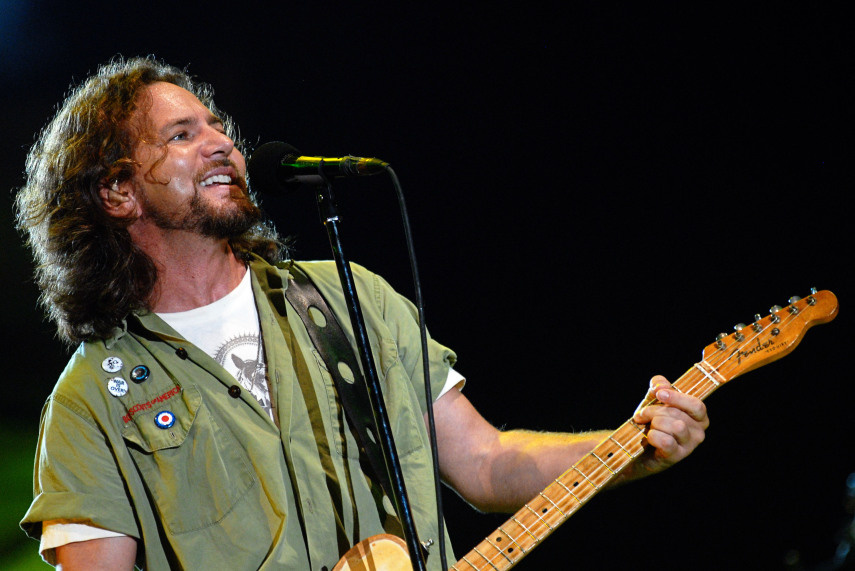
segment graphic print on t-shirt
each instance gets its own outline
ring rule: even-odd
[[[271,418],[273,418],[272,409],[266,379],[266,367],[263,348],[260,335],[244,334],[233,337],[221,345],[214,356],[215,360],[233,375],[243,389],[249,391]]]

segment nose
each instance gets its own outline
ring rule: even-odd
[[[234,142],[230,136],[217,127],[208,125],[206,128],[206,139],[204,147],[204,151],[206,155],[211,157],[224,156],[229,156],[235,147]]]

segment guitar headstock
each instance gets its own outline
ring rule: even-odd
[[[718,373],[720,382],[726,382],[744,373],[776,360],[786,355],[796,347],[808,329],[814,325],[829,322],[837,316],[838,302],[836,296],[828,290],[818,291],[812,290],[810,296],[803,298],[793,297],[786,307],[774,306],[766,317],[755,316],[755,320],[751,325],[735,325],[735,332],[728,335],[720,334],[715,342],[706,347],[703,352],[703,360]]]

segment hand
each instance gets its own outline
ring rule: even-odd
[[[679,392],[671,388],[671,384],[663,376],[656,376],[651,379],[649,393],[661,403],[646,407],[636,412],[632,419],[638,424],[647,425],[647,438],[652,448],[647,450],[638,463],[648,473],[658,472],[674,464],[689,455],[704,439],[709,422],[705,405],[700,399]]]

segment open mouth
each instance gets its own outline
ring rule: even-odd
[[[224,174],[217,174],[209,177],[201,181],[200,185],[204,187],[223,184],[228,185],[233,184],[233,180],[231,176]]]

